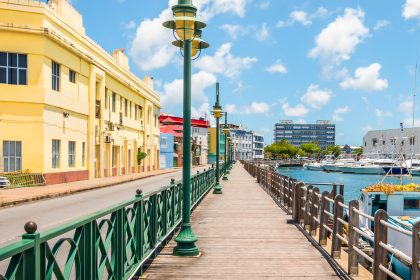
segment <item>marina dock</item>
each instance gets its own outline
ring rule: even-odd
[[[177,244],[173,240],[165,247],[140,279],[301,279],[347,279],[338,271],[333,269],[329,262],[300,231],[294,224],[287,222],[292,217],[286,214],[258,184],[255,178],[248,174],[241,164],[235,164],[228,181],[223,181],[223,195],[217,195],[209,194],[196,209],[192,215],[192,226],[199,239],[197,244],[202,254],[198,257],[177,257],[172,255],[173,247]]]

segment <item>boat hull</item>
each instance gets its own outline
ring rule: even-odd
[[[396,166],[398,167],[383,167],[384,172],[389,175],[403,175],[408,174],[408,169],[404,167],[400,167]]]
[[[385,174],[385,172],[383,168],[381,167],[341,167],[340,170],[344,173],[362,174],[369,175],[378,175]]]

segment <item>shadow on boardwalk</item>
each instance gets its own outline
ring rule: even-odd
[[[193,229],[199,239],[197,244],[201,252],[201,257],[176,257],[171,254],[175,244],[173,240],[164,248],[141,278],[148,279],[297,279],[301,278],[312,279],[340,279],[328,262],[314,246],[310,243],[295,225],[286,223],[289,218],[258,185],[255,180],[245,171],[241,165],[237,164],[231,172],[229,181],[223,181],[223,195],[214,195],[210,193],[193,213],[192,220]]]

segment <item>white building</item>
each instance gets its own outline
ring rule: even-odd
[[[192,126],[192,138],[196,144],[200,145],[201,149],[200,150],[200,154],[196,157],[199,157],[195,160],[199,162],[196,163],[200,165],[207,163],[208,153],[208,127],[200,127]]]
[[[234,144],[235,153],[234,154],[234,160],[250,160],[256,158],[264,158],[264,137],[249,130],[248,130],[242,126],[235,125],[229,124],[230,131],[230,135]]]
[[[401,129],[394,129],[380,130],[368,131],[363,138],[363,150],[365,154],[374,153],[378,153],[393,154],[398,155],[402,149],[402,153],[405,157],[409,157],[412,153],[418,157],[420,156],[420,127],[412,129],[413,128],[406,128],[402,131]]]
[[[255,133],[253,133],[253,159],[263,159],[264,157],[264,139],[263,135]]]

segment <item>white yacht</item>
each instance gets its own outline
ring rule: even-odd
[[[342,172],[341,168],[349,166],[352,166],[355,162],[356,161],[352,158],[340,158],[342,159],[338,159],[334,164],[327,164],[323,166],[323,169],[327,172]]]

